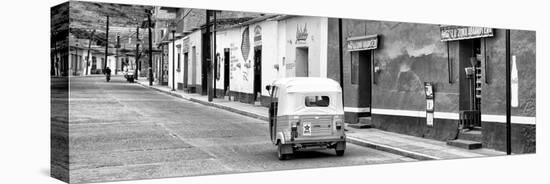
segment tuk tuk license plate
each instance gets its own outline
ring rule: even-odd
[[[305,136],[311,136],[311,128],[312,130],[311,122],[304,122],[303,125],[302,131],[303,129],[302,135]]]

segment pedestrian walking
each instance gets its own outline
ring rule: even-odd
[[[111,71],[109,67],[106,67],[105,72],[106,77],[106,81],[109,82],[110,80]]]

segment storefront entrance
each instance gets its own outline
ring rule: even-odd
[[[296,77],[308,77],[309,75],[308,73],[309,61],[308,59],[309,51],[307,47],[300,47],[296,48],[296,60],[295,67]]]
[[[189,56],[188,52],[185,52],[184,55],[183,73],[183,88],[186,89],[188,88],[188,78],[189,64],[188,60]]]
[[[460,93],[459,97],[460,123],[463,128],[472,129],[477,128],[481,128],[481,105],[482,69],[481,65],[482,57],[482,43],[480,38],[475,39],[461,40],[459,42],[459,67],[460,71],[459,82]]]
[[[254,101],[256,101],[260,100],[262,86],[261,88],[261,50],[262,52],[261,46],[258,46],[254,48],[254,89],[253,93],[254,97]]]
[[[358,99],[356,105],[358,109],[362,109],[361,112],[358,112],[358,118],[365,117],[370,117],[371,99],[371,88],[372,82],[371,78],[372,74],[371,70],[372,56],[372,50],[362,50],[360,51],[352,51],[351,54],[352,59],[351,83],[357,85]]]
[[[230,76],[230,50],[229,48],[225,48],[224,51],[224,87],[224,95],[229,95],[228,92],[229,94]]]

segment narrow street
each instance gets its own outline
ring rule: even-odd
[[[122,77],[116,76],[108,83],[100,76],[94,77],[74,77],[70,79],[69,126],[69,134],[71,182],[91,182],[183,176],[295,169],[387,163],[414,161],[413,159],[380,151],[349,144],[343,157],[336,156],[333,150],[298,152],[292,160],[282,161],[277,160],[276,147],[269,142],[267,122],[239,115],[233,113],[166,95],[133,83],[127,83]]]

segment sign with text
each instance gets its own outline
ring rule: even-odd
[[[486,37],[490,37],[494,36],[492,28],[479,27],[457,26],[441,26],[440,29],[441,37],[441,41],[449,41],[460,40],[478,38]]]
[[[369,50],[376,49],[378,45],[378,35],[371,35],[367,36],[351,37],[347,39],[347,47],[348,51],[354,51]]]
[[[260,46],[262,45],[261,38],[261,28],[258,24],[254,29],[254,39],[253,37],[254,42],[254,46]]]

